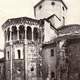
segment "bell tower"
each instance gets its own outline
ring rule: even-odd
[[[65,24],[65,20],[66,16],[67,7],[63,1],[61,0],[42,0],[34,6],[34,12],[35,18],[40,19],[48,18],[48,16],[51,21],[53,23],[51,24],[56,23],[52,26],[55,26],[55,28],[59,28],[57,27],[61,26]],[[56,16],[51,16],[54,15]]]

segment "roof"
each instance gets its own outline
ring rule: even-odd
[[[80,25],[78,24],[68,24],[70,25],[65,25],[58,28],[57,30],[60,31],[58,30],[63,30],[70,27],[79,27],[80,29]]]
[[[66,5],[63,1],[64,0],[51,0],[54,1],[61,1],[63,5],[64,5],[66,9],[68,9]],[[44,1],[46,0],[42,0],[38,2],[34,7],[35,8]]]
[[[12,18],[7,20],[2,26],[2,28],[4,28],[10,25],[14,24],[25,23],[29,23],[34,24],[34,23],[38,24],[39,22],[39,20],[30,18],[28,17],[20,17],[18,18]]]
[[[43,43],[44,48],[46,45],[49,46],[52,44],[54,44],[55,46],[56,42],[57,42],[64,39],[71,39],[80,38],[80,34],[76,33],[72,31],[73,33],[71,34],[67,34],[63,33],[66,35],[59,36],[59,35],[55,38],[54,38],[51,40],[45,43]],[[70,29],[70,26],[71,28],[72,26],[71,31],[73,27],[74,31],[75,30],[78,30],[76,31],[80,30],[80,25],[78,24],[72,24],[70,25],[66,25],[62,26],[56,30],[58,30],[58,32],[61,31],[63,32],[64,30],[69,29]],[[69,30],[67,31],[71,32]]]
[[[60,21],[62,20],[58,18],[59,17],[54,14],[50,16],[46,19],[52,19],[50,18],[55,17]]]

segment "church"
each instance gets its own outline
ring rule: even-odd
[[[79,47],[80,41],[80,25],[76,24],[70,25],[65,25],[66,13],[68,8],[67,7],[63,0],[40,0],[34,7],[34,13],[35,19],[27,17],[21,17],[9,19],[2,25],[2,28],[4,32],[5,43],[4,52],[4,59],[0,61],[0,80],[80,80],[80,45]]]

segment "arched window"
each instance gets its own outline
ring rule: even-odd
[[[35,27],[33,32],[34,40],[37,40],[38,38],[38,29],[36,28]]]
[[[27,29],[27,39],[30,40],[32,39],[32,30],[30,26],[28,26]]]
[[[17,38],[17,27],[16,26],[12,26],[12,40],[16,40]]]
[[[21,59],[21,51],[19,50],[17,50],[18,55],[18,59]]]
[[[25,29],[24,25],[20,25],[19,28],[19,37],[22,41],[25,37]]]
[[[54,49],[51,49],[51,56],[54,56]]]
[[[53,72],[51,72],[51,78],[55,78],[55,73]]]
[[[8,27],[7,34],[7,39],[9,42],[10,38],[10,29]]]

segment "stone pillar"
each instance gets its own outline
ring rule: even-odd
[[[27,28],[25,26],[25,43],[26,45],[27,37]]]
[[[11,55],[10,60],[10,68],[11,72],[10,70],[11,74],[10,72],[11,76],[10,78],[11,78],[10,80],[12,80],[12,63],[13,65],[12,59],[13,61],[12,51],[13,53],[12,45],[13,47],[12,40],[12,27],[10,27],[10,57]]]
[[[11,79],[9,80],[12,80],[12,74],[13,70],[12,70],[13,58],[12,54],[13,50],[12,52],[13,48],[12,50],[12,43],[11,46],[11,52],[10,50],[11,56],[10,63],[11,75]]]
[[[27,27],[25,27],[25,34],[24,47],[24,63],[25,67],[24,65],[25,69],[25,72],[24,70],[25,75],[23,76],[25,76],[25,80],[28,80],[28,61],[27,57],[28,49],[27,38],[27,34],[26,30],[27,32]]]
[[[12,27],[10,25],[10,43],[12,43]]]
[[[17,27],[17,40],[19,40],[19,24]]]

